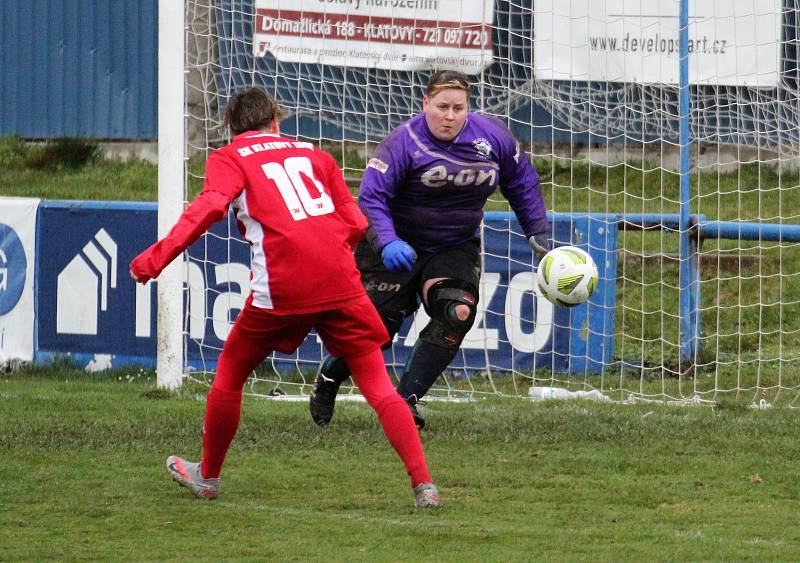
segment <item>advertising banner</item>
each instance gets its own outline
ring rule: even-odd
[[[39,199],[17,198],[0,198],[0,367],[10,362],[33,360],[35,315],[34,306],[34,283],[36,236],[36,221]]]
[[[154,203],[82,202],[45,201],[41,203],[39,233],[43,241],[57,240],[59,244],[41,244],[38,259],[38,353],[67,354],[75,358],[88,357],[96,370],[128,363],[152,364],[155,353],[155,338],[137,338],[138,315],[152,314],[155,323],[155,309],[145,309],[141,295],[150,293],[138,288],[128,273],[128,264],[140,252],[156,240],[157,208]]]
[[[475,75],[492,63],[492,42],[493,0],[475,0],[468,2],[456,0],[281,0],[256,0],[253,44],[255,56],[273,55],[278,61],[310,63],[354,67],[390,69],[398,71],[427,70],[434,68],[455,69]]]
[[[630,2],[623,0],[536,0],[534,23],[534,74],[538,80],[565,80],[679,84],[679,3],[675,1],[645,0]],[[779,77],[782,8],[780,0],[731,0],[724,2],[689,2],[689,80],[691,84],[776,87]]]
[[[59,245],[42,245],[39,260],[39,351],[43,356],[67,354],[97,369],[133,364],[154,365],[156,349],[156,284],[136,285],[128,274],[128,264],[133,257],[156,240],[156,204],[91,203],[86,205],[44,202],[40,212],[40,230],[43,240],[59,240]],[[450,368],[472,373],[486,370],[487,363],[497,370],[527,371],[542,368],[563,372],[597,371],[612,358],[616,259],[616,225],[590,216],[555,217],[552,235],[557,244],[577,244],[594,255],[600,274],[599,288],[588,304],[572,308],[556,307],[539,296],[531,251],[514,218],[508,213],[488,213],[484,228],[485,266],[480,289],[480,303],[477,319]],[[249,291],[249,246],[239,238],[234,216],[212,226],[211,235],[203,238],[188,250],[189,261],[184,264],[187,293],[184,303],[188,363],[194,367],[213,370],[220,350]],[[390,364],[403,365],[428,318],[422,309],[406,322],[386,356]],[[275,366],[293,367],[298,363],[315,366],[326,352],[313,332],[292,356],[275,355]]]

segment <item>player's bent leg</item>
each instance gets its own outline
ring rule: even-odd
[[[433,487],[419,436],[414,429],[413,418],[405,403],[392,386],[391,381],[386,370],[380,350],[376,349],[369,354],[346,358],[351,369],[355,382],[371,407],[376,411],[385,434],[387,438],[403,462],[410,477],[412,486],[415,490],[415,498],[418,506],[425,508],[433,506],[431,502],[420,504],[417,489],[425,485],[427,490]],[[438,506],[438,490],[436,496]],[[424,494],[430,497],[430,492]]]
[[[312,419],[318,425],[326,425],[331,421],[334,410],[336,397],[341,384],[350,377],[350,370],[346,362],[340,357],[328,356],[321,365],[315,380],[314,387],[309,399],[309,408]]]

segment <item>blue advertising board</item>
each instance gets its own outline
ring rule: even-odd
[[[112,368],[133,364],[152,366],[156,360],[156,295],[154,282],[144,286],[134,283],[128,273],[128,262],[156,239],[157,213],[155,204],[107,202],[66,202],[50,201],[40,204],[37,262],[38,327],[36,354],[39,360],[66,354],[80,362],[96,361],[101,355]],[[478,318],[450,367],[456,372],[527,371],[538,369],[576,373],[599,371],[611,358],[613,347],[616,258],[616,223],[589,215],[551,215],[551,237],[556,245],[575,244],[592,253],[600,274],[598,289],[587,304],[571,308],[556,307],[539,296],[535,281],[535,259],[512,214],[487,212],[483,233],[484,265]],[[213,369],[219,352],[249,290],[249,247],[239,237],[235,219],[231,214],[189,249],[186,265],[185,338],[188,363],[196,368]],[[401,367],[428,319],[423,309],[407,320],[386,356],[388,363]],[[315,366],[326,351],[313,332],[292,356],[275,355],[272,362],[279,368],[300,362]]]

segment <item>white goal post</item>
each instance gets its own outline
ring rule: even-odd
[[[158,238],[165,236],[182,212],[185,194],[184,184],[185,144],[185,16],[183,2],[172,0],[159,0],[158,61]],[[174,388],[180,387],[184,371],[183,324],[183,270],[180,261],[175,261],[162,272],[157,283],[157,352],[156,361],[157,383],[159,387]]]
[[[431,393],[454,398],[486,393],[527,397],[532,385],[598,391],[618,401],[710,402],[729,399],[754,404],[800,405],[800,211],[800,0],[733,0],[720,9],[719,3],[603,0],[483,0],[467,3],[456,0],[331,2],[318,0],[161,0],[159,14],[159,235],[201,187],[204,156],[227,141],[218,126],[230,93],[252,85],[262,86],[288,110],[281,130],[319,143],[336,156],[355,189],[371,149],[397,124],[420,110],[421,92],[433,67],[460,68],[474,77],[473,109],[500,117],[519,139],[539,171],[556,242],[577,244],[590,251],[601,268],[601,289],[588,305],[568,310],[551,307],[538,298],[533,282],[534,262],[505,201],[498,194],[490,199],[485,223],[480,315],[458,356]],[[208,382],[232,320],[247,293],[247,251],[232,222],[219,226],[188,252],[183,263],[159,279],[158,385],[174,387],[186,376]],[[274,355],[251,380],[251,392],[267,395],[307,395],[324,349],[312,334],[295,356]],[[426,319],[422,312],[404,327],[385,358],[396,376]]]

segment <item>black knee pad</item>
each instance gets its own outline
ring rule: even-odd
[[[428,304],[427,309],[432,321],[420,332],[420,338],[437,345],[450,349],[459,347],[464,337],[473,325],[477,311],[478,291],[472,284],[454,279],[445,279],[434,283],[428,290]],[[469,309],[469,315],[462,320],[457,317],[456,310],[457,305],[466,305]]]

